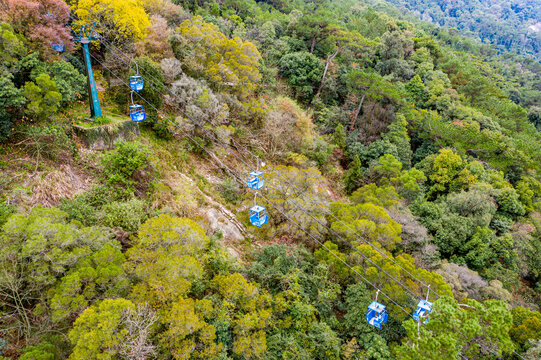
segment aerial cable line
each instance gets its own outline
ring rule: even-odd
[[[400,309],[409,317],[413,315],[405,309],[405,308],[367,279],[355,269],[330,249],[307,230],[296,222],[294,221],[267,198],[263,195],[260,195],[263,199],[273,207],[280,213],[290,222],[305,233],[334,257],[346,266],[354,273],[365,282],[379,292]],[[200,147],[232,175],[239,183],[244,184],[243,178],[225,164],[211,152],[183,130],[179,128],[179,129],[183,134]],[[178,124],[176,124],[165,116],[163,113],[138,93],[137,94],[140,98],[153,108],[176,128],[178,128]],[[119,80],[127,86],[130,86],[120,78],[115,73],[99,60],[92,55],[91,55],[94,60],[101,64],[104,67]],[[458,354],[461,358],[466,358],[459,351]],[[226,148],[227,148],[219,139],[215,138],[215,140],[221,143]],[[512,352],[523,359],[525,359],[514,351]],[[497,355],[494,350],[489,350],[495,355]],[[464,333],[458,329],[458,330],[463,336]],[[396,282],[400,284],[397,280]]]
[[[388,256],[385,252],[361,236],[358,232],[353,229],[346,223],[338,218],[324,205],[319,202],[309,201],[314,205],[318,206],[325,211],[325,213],[333,218],[345,226],[356,235],[359,240],[370,246],[381,255],[388,259],[417,282],[428,290],[430,286],[426,284],[415,276],[409,271],[399,264],[393,259]],[[131,68],[131,64],[124,61],[121,56],[110,47],[105,44],[105,40],[101,39],[100,41],[109,51],[126,65]],[[157,83],[161,84],[172,96],[176,96],[167,88],[168,87],[143,68],[142,70]],[[182,109],[175,104],[170,104],[196,125],[202,128],[198,122],[186,115]],[[240,148],[244,150],[257,159],[261,160],[259,157],[237,143]],[[254,168],[249,164],[248,164],[235,153],[231,151],[234,156],[250,168]],[[297,190],[300,190],[285,178],[278,173],[281,179]],[[163,93],[151,82],[148,83],[152,87],[165,98]],[[119,54],[133,61],[125,54],[123,54],[121,50],[117,48]],[[212,121],[208,120],[203,120],[208,123],[209,123],[213,126],[216,126]],[[435,290],[431,290],[438,298],[441,297]],[[425,298],[423,296],[415,294],[416,297],[420,299]],[[221,145],[225,148],[229,147],[220,141]],[[356,252],[360,251],[355,247],[354,247],[353,248]],[[301,193],[300,192],[295,194],[297,195]],[[330,231],[336,232],[327,228]],[[306,213],[308,210],[304,209]],[[234,143],[236,141],[232,139]],[[412,292],[408,289],[410,293]]]
[[[364,238],[346,223],[338,218],[324,205],[318,202],[317,204],[312,202],[313,205],[317,205],[323,209],[327,214],[344,225],[350,230],[364,243],[370,246],[383,256],[392,262],[403,271],[428,290],[429,286],[391,258],[383,251]],[[127,55],[110,43],[110,47],[105,44],[105,39],[101,39],[101,41],[107,49],[123,62],[123,63],[131,68],[131,65],[125,62],[119,54],[110,48],[114,46],[121,55],[131,60]],[[176,96],[168,89],[166,85],[162,83],[146,70],[142,69],[148,76],[161,85],[173,96]],[[197,122],[185,114],[183,110],[174,104],[170,104],[178,110],[188,119],[197,125]],[[254,154],[248,149],[237,143],[238,147],[245,151],[260,161],[260,157]],[[299,190],[295,185],[279,174],[280,178],[296,189]],[[154,84],[150,83],[152,87],[165,97]],[[210,120],[203,120],[209,123],[213,126],[217,126]],[[432,290],[432,291],[438,298],[441,297],[436,291]],[[246,165],[253,168],[243,160],[239,159]],[[236,143],[234,139],[231,140]],[[233,153],[237,158],[237,156]]]
[[[267,199],[266,197],[262,196],[269,203],[279,212],[283,215],[291,222],[306,233],[335,257],[349,268],[365,281],[380,292],[382,291],[366,279],[353,268],[329,249],[312,235],[298,224],[293,221],[284,213]],[[189,135],[180,129],[179,130],[187,137],[200,147],[223,166],[229,172],[234,176],[237,181],[244,184],[243,179],[233,171],[212,153],[208,151],[205,147],[200,144]],[[382,294],[390,300],[409,316],[412,315],[387,295],[382,292]],[[106,66],[92,55],[91,56],[122,82],[127,85],[124,81],[123,81]],[[162,113],[139,94],[136,94],[140,97],[149,105],[155,109],[158,113]],[[164,118],[171,123],[177,128],[178,125],[166,117]],[[227,147],[217,138],[215,139],[227,149]],[[513,353],[523,359],[524,358],[513,350]],[[230,150],[229,151],[238,158],[238,156]],[[465,357],[459,352],[457,353],[463,358]],[[254,157],[259,158],[259,157],[250,152]],[[497,355],[495,351],[491,350],[491,352]],[[242,162],[246,164],[246,162],[239,158]],[[422,284],[428,287],[419,280],[417,280]],[[200,126],[203,129],[199,124],[195,124]],[[407,272],[404,268],[403,270]]]
[[[371,259],[367,257],[348,241],[341,236],[335,231],[331,229],[309,213],[309,210],[301,207],[301,210],[329,231],[333,233],[344,242],[352,249],[359,254],[365,259],[373,263],[378,269],[384,273],[408,292],[415,297],[422,300],[424,297],[415,293],[402,283],[378,265]],[[383,251],[361,237],[349,226],[335,216],[322,205],[318,203],[321,208],[326,210],[327,214],[332,216],[353,231],[364,243],[369,245],[382,255],[384,256],[404,271],[408,273],[411,277],[416,279],[420,284],[428,288],[428,286],[414,276],[408,271],[387,256],[384,251]],[[176,108],[195,124],[205,131],[208,135],[208,131],[202,127],[199,123],[189,118],[178,106],[171,104],[172,106]],[[119,55],[110,48],[104,44],[110,51],[126,65],[131,68],[130,63],[126,63]],[[250,164],[248,164],[234,152],[230,151],[234,156],[250,168]],[[213,134],[216,141],[218,141],[226,150],[228,146],[222,142]],[[149,75],[152,79],[161,84],[161,82],[150,74]],[[164,96],[153,84],[149,84],[152,86],[163,96]],[[285,195],[283,191],[277,189],[271,186],[275,190]],[[280,177],[294,187],[295,186],[282,177]],[[299,205],[295,203],[298,209]],[[167,88],[165,84],[163,88]],[[127,58],[129,56],[123,55]],[[435,291],[433,292],[439,296]],[[210,123],[215,126],[211,121]]]
[[[413,292],[405,285],[390,274],[371,259],[357,249],[348,241],[327,226],[309,213],[309,211],[295,202],[296,208],[301,210],[301,211],[309,216],[326,229],[334,234],[352,248],[357,250],[360,255],[366,260],[369,261],[382,272],[412,295],[420,299],[422,298]],[[97,61],[122,82],[129,87],[129,85],[117,76],[115,73],[99,60],[93,57],[95,61]],[[142,96],[137,91],[136,94],[150,106],[163,116],[159,110]],[[260,196],[271,204],[284,216],[291,221],[289,216],[285,215],[283,211],[280,210],[265,197],[261,195]],[[396,301],[392,300],[393,303],[398,306],[411,317],[413,315],[408,312],[400,305]],[[270,185],[269,186],[283,195],[287,195],[284,192]],[[219,139],[215,138],[215,140],[225,146]],[[171,123],[176,126],[178,125],[165,117]],[[369,282],[376,290],[380,290]],[[350,265],[346,263],[349,268],[353,269]],[[319,240],[317,244],[323,245]],[[337,255],[333,253],[334,257],[338,257]],[[238,174],[235,178],[239,179]],[[354,272],[360,275],[357,271]],[[242,180],[241,183],[245,184]],[[341,262],[345,263],[342,259]],[[286,201],[292,199],[287,199]]]
[[[390,257],[382,250],[367,240],[361,235],[356,231],[348,224],[334,215],[326,206],[317,201],[313,201],[309,199],[308,200],[312,205],[316,205],[323,209],[326,214],[332,217],[346,227],[356,235],[357,239],[370,246],[380,254],[389,260],[407,274],[413,279],[436,295],[438,298],[441,297],[436,291],[430,289],[430,285],[425,284],[422,280],[419,279],[414,275]],[[289,183],[293,187],[297,190],[300,190],[296,186],[283,177],[279,175],[281,179],[282,179]],[[297,196],[301,194],[301,192],[295,193]]]
[[[229,172],[241,183],[243,183],[243,179],[238,177],[238,175],[233,171],[224,163],[213,153],[208,150],[202,145],[197,142],[194,138],[181,129],[177,129],[185,136],[201,148],[210,155],[210,157],[216,161],[224,168]],[[126,83],[119,77],[109,68],[99,60],[95,56],[91,55],[93,59],[106,69],[119,80],[123,82],[125,85],[130,86]],[[160,111],[149,102],[142,96],[138,93],[136,93],[142,100],[150,106],[154,108],[158,113],[163,116]],[[168,119],[166,120],[170,121],[176,128],[178,125]]]
[[[187,115],[178,105],[171,103],[168,104],[173,107],[189,120],[195,125],[200,127],[207,135],[209,131],[203,127],[201,125],[199,122],[194,120]],[[140,69],[144,72],[152,79],[157,83],[163,86],[171,96],[176,96],[167,88],[168,87],[149,73],[143,68]],[[115,56],[127,66],[131,68],[130,64],[124,61],[121,56],[120,56],[104,43],[104,38],[99,41]],[[248,163],[234,152],[230,151],[235,157],[250,169],[254,169],[253,165]],[[164,99],[167,96],[156,86],[152,82],[148,82],[147,86],[152,86]],[[203,120],[213,126],[218,126],[210,120]],[[218,142],[225,148],[229,147],[227,145],[220,141]],[[253,156],[258,158],[257,156],[251,153]],[[125,54],[124,57],[128,57]]]
[[[413,292],[406,286],[401,282],[395,278],[382,268],[378,265],[371,259],[367,257],[363,254],[354,246],[348,241],[342,237],[337,233],[333,230],[323,224],[311,215],[307,209],[301,207],[301,210],[315,220],[329,231],[333,233],[352,248],[353,250],[357,252],[365,259],[371,262],[380,270],[403,288],[409,293],[415,297],[419,299],[423,300],[423,296],[421,296]],[[411,277],[416,279],[420,284],[428,288],[430,286],[425,284],[414,276],[408,271],[391,259],[383,252],[372,244],[364,239],[354,231],[355,234],[365,243],[371,246],[382,255],[389,259],[396,265],[411,276]],[[231,151],[227,145],[222,142],[213,134],[213,138],[238,159],[242,162],[249,167],[254,168],[249,164],[247,164],[245,160],[239,157],[235,152]],[[175,104],[170,104],[174,107],[180,112],[187,118],[202,129],[208,136],[208,131],[204,128],[197,122],[192,119],[188,116]],[[326,209],[327,214],[332,216],[353,231],[350,227],[327,210],[323,205],[319,204],[320,207]],[[141,69],[145,72],[154,80],[158,83],[160,83],[164,88],[169,90],[163,83],[150,74],[144,69]],[[131,66],[124,61],[118,54],[104,44],[111,52],[125,64],[131,68]],[[398,306],[411,317],[413,317],[412,314],[404,310],[404,308],[391,299],[394,304]],[[249,151],[248,152],[257,159],[261,159],[258,156]],[[161,112],[154,107],[154,106],[144,99],[146,102],[158,112]],[[296,188],[296,186],[280,176],[284,180],[292,186]],[[153,84],[150,84],[163,96],[165,95],[157,89]],[[173,122],[165,117],[167,120],[177,127],[179,126]],[[277,189],[271,186],[271,187],[284,195],[283,191]],[[205,122],[210,122],[211,125],[216,126],[211,122],[205,119]],[[433,291],[438,297],[440,297],[437,292]],[[236,176],[236,180],[240,180],[238,176]],[[295,202],[298,210],[299,205]],[[243,180],[238,182],[244,184]],[[173,97],[174,94],[169,91]],[[336,253],[332,255],[336,257]],[[349,269],[352,267],[348,265]],[[96,59],[99,62],[103,65],[100,61]],[[124,56],[128,58],[126,54]],[[317,242],[321,245],[321,242]],[[106,68],[110,71],[112,70]],[[114,75],[118,78],[118,76]],[[265,198],[267,201],[269,200]],[[277,207],[273,205],[273,207]],[[290,218],[286,216],[286,218]],[[377,289],[376,287],[373,288]]]
[[[334,230],[333,230],[323,223],[317,218],[310,214],[309,210],[303,207],[296,202],[293,202],[297,209],[299,209],[314,220],[328,231],[333,234],[342,241],[364,258],[366,260],[370,262],[377,268],[400,286],[409,293],[418,299],[422,299],[423,297],[415,293],[406,286],[400,281],[390,274],[384,269],[376,263],[371,259],[361,252],[350,242],[344,238]],[[289,200],[291,201],[283,191],[269,184],[268,186],[285,196]],[[213,136],[214,140],[220,143],[223,147],[227,149],[227,145],[220,141],[217,137]],[[230,151],[232,154],[245,164],[249,166],[245,161],[236,154],[234,152]],[[159,110],[157,109],[145,99],[147,103],[159,112]],[[203,129],[208,133],[209,132],[200,125],[196,123],[196,125]],[[111,70],[102,63],[102,66],[106,67],[110,72]],[[136,94],[142,98],[137,92]],[[167,119],[169,121],[174,124],[175,123]],[[98,62],[100,60],[94,59]]]
[[[269,199],[262,195],[259,195],[271,205],[289,221],[308,235],[328,252],[339,260],[364,281],[382,294],[395,305],[397,306],[409,316],[413,316],[393,299],[378,288],[342,259],[304,228],[294,221],[269,200]],[[182,133],[205,151],[215,160],[221,164],[227,171],[233,175],[236,180],[243,184],[245,181],[237,173],[232,170],[219,159],[214,154],[210,152],[202,145],[187,134],[183,130],[179,129]],[[100,61],[93,56],[91,56],[122,82],[129,86]],[[428,288],[431,286],[425,284],[399,265],[399,264],[394,263],[409,274],[420,283]],[[136,94],[140,97],[149,105],[162,115],[160,111],[139,94]],[[419,295],[413,293],[397,280],[395,281],[415,296],[420,297]],[[220,143],[225,149],[229,148],[216,137],[214,137],[216,141]],[[237,154],[228,149],[232,154],[248,166],[244,160],[239,158]],[[176,124],[165,116],[163,117],[177,128],[178,128],[178,124]],[[302,209],[305,213],[313,218],[306,209]],[[521,355],[513,351],[513,353],[523,359]],[[465,358],[460,352],[457,353],[460,357]],[[326,225],[322,225],[327,229],[334,232],[335,231],[329,229]],[[331,214],[334,218],[343,223],[345,223],[338,219],[332,214]],[[259,159],[259,157],[250,152],[250,154]],[[198,126],[205,130],[201,125],[194,122]],[[433,291],[438,297],[442,297],[433,290]],[[490,350],[493,354],[497,355],[494,350]],[[276,190],[283,194],[283,192],[273,187]],[[346,241],[349,245],[353,247],[353,245]],[[385,253],[381,254],[387,257]],[[375,265],[381,269],[377,264]],[[458,330],[464,335],[462,331]],[[193,120],[186,116],[188,119]]]
[[[100,41],[105,47],[107,49],[121,61],[127,66],[131,69],[131,65],[122,59],[123,57],[132,61],[131,58],[120,49],[114,45],[102,38]],[[176,95],[163,83],[149,72],[143,68],[141,68],[142,72],[143,72],[156,83],[162,85],[163,87],[170,96],[175,97]],[[236,145],[242,148],[245,152],[249,153],[252,157],[256,158],[256,162],[261,160],[259,156],[255,155],[252,151],[241,145],[234,139],[231,141]],[[174,104],[169,104],[174,107],[185,117],[194,123],[196,123],[196,121],[190,118],[181,108]],[[151,86],[160,94],[165,98],[165,94],[152,83],[148,84]],[[209,123],[213,126],[218,126],[211,120],[205,119],[202,121]],[[251,170],[254,166],[243,161]],[[112,47],[116,48],[116,53],[112,48]],[[108,42],[109,46],[106,44]]]
[[[355,269],[341,258],[313,235],[310,232],[294,221],[286,214],[275,205],[266,197],[260,194],[259,196],[272,206],[287,219],[325,249],[332,255],[345,265],[365,282],[381,293],[389,300],[403,311],[409,316],[412,314],[406,310],[393,299],[382,291],[375,285],[367,279]],[[231,169],[219,159],[211,152],[181,129],[178,129],[191,140],[200,147],[222,166],[238,180],[239,182],[244,184],[242,177],[238,175],[235,171]],[[92,55],[91,56],[104,67],[120,81],[129,87],[129,84],[126,83],[104,64]],[[154,108],[158,113],[162,113],[155,107],[137,92],[136,94],[150,106]],[[176,126],[178,125],[167,119],[169,121]]]

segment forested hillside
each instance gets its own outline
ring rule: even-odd
[[[358,360],[541,359],[541,86],[539,62],[513,56],[499,56],[493,46],[476,44],[462,35],[408,18],[387,4],[350,0],[253,1],[93,0],[0,0],[0,359],[47,360],[242,359],[354,359]]]
[[[425,21],[441,26],[458,29],[463,35],[479,39],[484,43],[495,44],[506,50],[515,51],[522,54],[531,54],[539,59],[541,55],[541,2],[534,0],[514,0],[510,1],[500,0],[479,0],[447,1],[425,0],[389,0],[389,2],[412,11]]]

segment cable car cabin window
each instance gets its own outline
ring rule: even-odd
[[[144,86],[144,81],[141,75],[135,75],[130,77],[130,88],[134,91],[139,91],[143,90]]]

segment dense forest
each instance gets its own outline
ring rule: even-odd
[[[431,22],[459,28],[459,32],[423,22],[386,3],[358,0],[199,0],[0,0],[0,359],[44,360],[245,359],[348,359],[365,360],[472,359],[539,360],[541,354],[541,63],[468,38],[472,33],[513,50],[539,52],[539,36],[524,31],[539,14],[533,1],[510,3],[462,2],[407,5]],[[498,19],[478,22],[489,10]],[[257,170],[263,174],[253,182],[248,174]]]
[[[480,40],[484,43],[495,44],[506,50],[516,51],[522,54],[530,54],[541,59],[541,3],[536,0],[514,0],[510,1],[498,0],[437,1],[433,0],[389,0],[389,2],[398,6],[412,11],[425,21],[441,26],[458,29],[462,35],[469,36]]]

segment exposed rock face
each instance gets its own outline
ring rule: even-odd
[[[208,220],[210,227],[212,231],[220,231],[225,239],[227,239],[235,241],[239,241],[244,239],[238,224],[236,224],[236,221],[228,216],[224,215],[224,213],[217,209],[213,208],[209,208],[206,212],[206,216]]]

